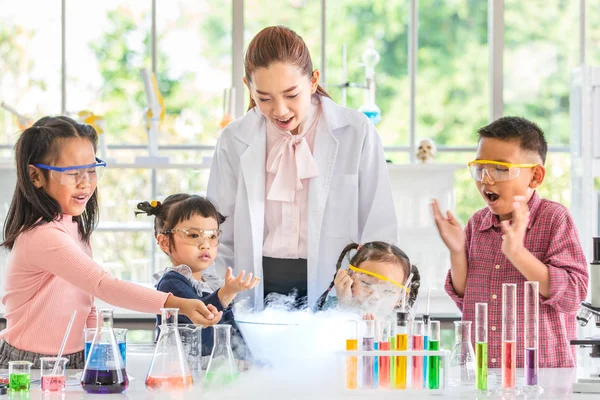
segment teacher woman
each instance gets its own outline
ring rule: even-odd
[[[250,107],[246,115],[229,124],[221,134],[216,147],[208,185],[208,196],[218,204],[219,211],[228,218],[223,225],[216,264],[217,272],[224,273],[226,267],[231,266],[235,271],[246,270],[261,278],[261,284],[253,291],[248,291],[254,308],[262,308],[264,297],[270,293],[288,294],[295,290],[299,299],[306,297],[311,306],[331,281],[340,252],[350,241],[365,242],[378,240],[397,243],[397,222],[386,164],[380,139],[373,125],[362,113],[337,105],[319,84],[319,71],[313,69],[309,52],[302,38],[287,28],[278,26],[264,29],[252,40],[246,52],[244,81],[250,92]]]

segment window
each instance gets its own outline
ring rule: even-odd
[[[587,44],[586,49],[586,63],[595,66],[600,66],[600,2],[594,1],[586,1],[586,40]]]
[[[346,45],[347,61],[347,81],[358,84],[365,84],[365,70],[362,59],[362,53],[367,49],[368,41],[373,39],[375,50],[380,53],[380,60],[375,69],[376,94],[375,102],[381,110],[382,118],[376,128],[382,139],[384,145],[390,146],[399,145],[407,145],[409,140],[409,105],[410,101],[408,67],[408,42],[409,0],[362,0],[360,1],[328,1],[326,13],[327,66],[326,73],[327,85],[326,89],[337,103],[343,104],[343,95],[339,85],[343,83],[343,45]],[[365,90],[358,88],[347,88],[347,107],[358,109],[365,101]],[[385,156],[399,163],[401,159],[407,160],[406,155],[389,153]]]
[[[114,0],[98,2],[84,2],[72,0],[66,2],[66,54],[67,58],[66,107],[67,111],[76,115],[80,111],[87,110],[104,117],[105,124],[106,143],[146,143],[143,114],[146,107],[143,82],[140,76],[140,68],[151,68],[150,34],[151,30],[151,3],[146,1],[132,1]]]
[[[15,2],[4,2],[0,8],[0,100],[17,110],[21,114],[33,118],[43,115],[60,113],[61,107],[60,85],[61,73],[61,16],[60,1],[54,0],[41,2],[30,0]],[[21,128],[16,118],[4,110],[0,108],[0,144],[13,144],[17,138],[17,133]],[[8,157],[10,153],[5,152],[0,154]]]
[[[488,122],[489,114],[489,54],[487,41],[487,1],[451,0],[420,0],[419,5],[419,20],[417,90],[416,97],[417,139],[430,138],[439,146],[474,146],[477,139],[476,130]]]
[[[549,145],[568,145],[570,141],[569,90],[571,70],[579,64],[579,2],[554,0],[550,1],[533,1],[523,2],[516,0],[506,0],[505,5],[504,97],[504,114],[524,117],[539,124],[546,134]]]

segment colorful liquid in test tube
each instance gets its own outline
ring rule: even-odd
[[[361,330],[362,342],[361,351],[371,351],[375,350],[375,320],[366,320],[361,322]],[[362,387],[369,388],[373,388],[375,381],[374,356],[362,356]]]
[[[502,362],[501,366],[502,380],[502,389],[514,389],[516,385],[516,353],[517,325],[516,321],[517,311],[516,305],[517,295],[517,284],[503,284],[502,299]]]
[[[536,386],[538,383],[538,342],[539,300],[539,283],[536,281],[526,281],[524,288],[524,345],[525,349],[524,360],[525,386]]]
[[[377,326],[377,333],[378,349],[381,351],[389,351],[391,348],[392,324],[388,319],[383,321],[378,321]],[[378,388],[389,388],[390,384],[390,356],[378,356]]]
[[[424,331],[424,349],[427,350],[428,348],[428,344],[429,322],[429,316],[430,315],[427,314],[423,315]],[[426,355],[423,359],[423,388],[427,388],[427,357]],[[430,293],[431,289],[429,292]]]
[[[487,307],[487,303],[475,303],[475,340],[476,344],[475,348],[476,362],[476,387],[478,390],[487,391],[488,381],[488,358],[487,354],[488,346],[488,337],[487,326],[488,322]]]
[[[358,356],[346,356],[346,388],[352,390],[357,389],[358,385]],[[346,351],[358,351],[358,340],[357,336],[358,330],[358,326],[356,321],[347,321],[346,324],[347,328],[346,339]]]
[[[396,335],[396,350],[400,351],[404,350],[408,350],[408,314],[405,312],[397,312]],[[394,387],[397,389],[406,389],[407,379],[407,356],[396,356],[396,368],[395,383]]]
[[[412,356],[412,389],[422,389],[423,385],[423,369],[424,371],[423,362],[423,356]],[[412,350],[416,351],[420,351],[424,350],[424,321],[413,321],[412,344]]]
[[[440,385],[440,356],[428,356],[427,374],[428,382],[428,389],[439,389]],[[435,351],[440,349],[440,321],[430,321],[429,326],[428,350]]]

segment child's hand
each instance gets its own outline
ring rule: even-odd
[[[375,318],[374,314],[370,313],[366,313],[368,314],[363,315],[362,319],[365,320],[375,320]]]
[[[446,211],[446,217],[441,212],[437,200],[434,199],[431,204],[433,216],[438,230],[443,241],[451,253],[457,254],[465,251],[465,237],[464,232],[458,221],[454,217],[450,211]]]
[[[525,249],[524,244],[525,235],[529,221],[529,212],[526,199],[524,196],[514,196],[513,210],[512,215],[512,224],[506,220],[501,222],[502,229],[504,234],[501,249],[503,253],[508,259],[518,254]]]
[[[228,306],[237,294],[245,290],[252,289],[257,286],[261,278],[253,277],[253,273],[249,273],[245,278],[245,270],[242,270],[236,278],[233,275],[232,267],[228,267],[226,273],[224,286],[220,290],[219,288],[218,296],[221,303],[224,307]]]
[[[206,305],[202,301],[195,299],[186,299],[170,295],[165,303],[165,308],[179,308],[180,313],[187,316],[194,324],[199,324],[204,326],[208,326],[216,324],[221,320],[222,312],[218,312],[216,308],[212,304]]]
[[[339,303],[344,303],[348,301],[352,298],[352,293],[351,288],[353,283],[352,279],[348,273],[348,271],[344,269],[340,269],[336,274],[334,281],[334,285]]]
[[[256,277],[252,278],[254,274],[249,273],[244,280],[245,270],[242,270],[238,276],[236,277],[233,276],[233,272],[231,267],[228,267],[226,272],[224,288],[230,293],[236,294],[245,290],[253,289],[259,283],[260,279]]]

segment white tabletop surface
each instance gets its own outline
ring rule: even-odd
[[[197,379],[192,391],[184,393],[165,393],[148,391],[144,384],[145,379],[152,357],[152,347],[148,345],[128,345],[127,354],[127,371],[131,378],[129,387],[124,394],[107,395],[87,394],[82,390],[78,379],[77,370],[68,370],[67,390],[61,394],[42,393],[39,386],[39,370],[32,370],[32,378],[31,391],[24,393],[12,393],[8,395],[0,396],[0,400],[9,399],[42,399],[46,400],[57,399],[171,399],[241,399],[245,400],[292,399],[335,399],[339,398],[360,399],[399,398],[403,391],[391,390],[372,390],[346,391],[343,386],[343,377],[335,369],[325,367],[321,370],[305,371],[301,365],[294,366],[296,373],[261,369],[242,373],[235,383],[227,388],[210,392],[203,388],[201,379]],[[474,388],[449,388],[442,396],[429,394],[425,391],[408,390],[403,392],[409,399],[420,398],[502,399],[600,399],[600,394],[580,394],[572,393],[572,383],[576,380],[577,369],[540,369],[539,381],[544,390],[543,394],[538,396],[510,395],[501,395],[495,391],[499,386],[499,369],[489,369],[489,389],[495,392],[485,397],[477,393]],[[517,373],[517,387],[523,383],[522,372],[520,369]],[[0,370],[0,373],[7,373],[7,370]]]

